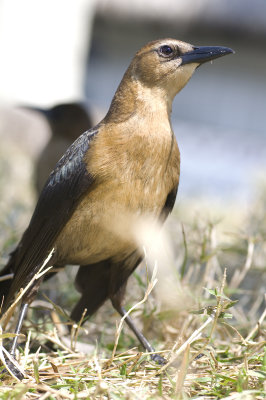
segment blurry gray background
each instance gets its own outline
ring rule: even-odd
[[[247,201],[252,194],[257,177],[266,168],[266,126],[264,117],[266,110],[266,3],[262,1],[170,1],[125,2],[117,1],[100,1],[100,15],[95,18],[91,56],[88,68],[86,94],[90,102],[98,105],[106,110],[114,92],[134,52],[147,41],[165,37],[173,37],[198,45],[223,45],[233,48],[236,54],[202,66],[194,75],[189,83],[177,96],[173,105],[173,126],[181,151],[181,177],[179,193],[179,201],[184,197],[211,196],[222,201]]]
[[[0,49],[2,57],[0,68],[1,94],[0,121],[0,136],[2,149],[6,141],[13,141],[34,160],[46,142],[49,135],[36,127],[27,129],[21,114],[12,111],[14,106],[25,104],[37,106],[51,106],[60,102],[76,100],[85,101],[93,111],[95,124],[106,113],[113,95],[134,53],[148,41],[165,37],[172,37],[197,45],[221,45],[233,48],[237,53],[204,65],[198,69],[189,83],[176,98],[173,105],[173,126],[181,151],[181,178],[178,201],[188,198],[206,197],[218,202],[237,202],[241,205],[249,201],[252,196],[257,177],[264,174],[266,163],[266,130],[265,123],[266,101],[266,3],[261,0],[223,0],[160,0],[148,1],[134,0],[127,2],[120,0],[83,0],[66,2],[58,0],[56,8],[51,0],[38,2],[38,9],[33,0],[24,0],[23,7],[17,8],[18,0],[0,0]]]

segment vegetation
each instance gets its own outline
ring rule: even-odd
[[[180,204],[168,227],[173,241],[172,257],[158,260],[151,264],[149,257],[129,281],[126,305],[156,349],[169,361],[164,367],[151,362],[147,353],[143,353],[135,338],[108,303],[84,325],[73,325],[69,318],[70,306],[79,295],[73,290],[74,268],[68,268],[44,284],[41,293],[29,311],[24,330],[26,345],[19,348],[18,362],[26,375],[22,382],[7,374],[2,374],[0,382],[0,399],[161,399],[185,399],[189,398],[220,399],[263,399],[266,395],[265,287],[266,233],[266,193],[262,190],[248,211],[234,219],[234,228],[222,218],[208,221],[204,210],[196,218],[191,216],[191,207]],[[24,207],[15,201],[10,212],[1,210],[0,227],[1,255],[0,262],[4,264],[7,254],[19,237],[19,233],[15,231],[16,222],[26,213]],[[2,317],[1,326],[7,325],[5,332],[0,333],[0,357],[3,361],[3,349],[8,347],[17,313],[14,312],[9,322]],[[162,277],[161,270],[167,278],[161,286]],[[72,326],[70,335],[66,330],[66,325]]]

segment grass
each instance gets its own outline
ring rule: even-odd
[[[184,209],[182,203],[174,214],[168,229],[174,242],[171,258],[158,261],[158,270],[152,265],[149,273],[144,262],[130,279],[126,303],[130,313],[156,348],[169,361],[165,367],[151,362],[147,353],[143,353],[135,338],[108,303],[84,325],[78,324],[73,326],[71,335],[66,334],[66,325],[70,323],[69,316],[71,306],[78,296],[73,289],[74,269],[69,268],[44,284],[42,292],[29,312],[23,332],[26,340],[25,346],[20,346],[18,358],[20,367],[26,372],[22,382],[7,374],[0,376],[0,399],[162,399],[222,399],[262,399],[266,397],[265,285],[266,235],[266,191],[262,190],[250,208],[233,228],[222,220],[212,219],[208,220],[204,211],[196,218],[191,218],[191,208]],[[4,264],[6,255],[19,236],[14,227],[25,211],[22,206],[14,201],[10,207],[16,211],[15,218],[5,209],[0,211],[1,248],[5,250],[1,255],[1,263]],[[14,327],[14,314],[0,338],[0,354],[7,345]]]

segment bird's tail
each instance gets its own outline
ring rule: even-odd
[[[6,304],[6,300],[8,296],[12,282],[14,274],[14,266],[16,249],[12,254],[11,252],[10,258],[8,262],[4,268],[0,271],[0,314],[4,311]]]

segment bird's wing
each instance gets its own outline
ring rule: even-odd
[[[9,263],[15,274],[8,296],[7,302],[12,299],[14,295],[21,287],[25,287],[30,280],[38,270],[52,248],[57,237],[75,209],[82,197],[89,189],[93,181],[93,179],[88,172],[84,160],[84,156],[89,148],[90,143],[98,132],[97,127],[82,134],[69,148],[57,164],[55,168],[50,175],[41,193],[33,215],[29,225],[22,238],[18,246],[12,255]]]
[[[169,214],[170,213],[171,213],[174,206],[177,194],[178,186],[178,185],[172,189],[169,193],[167,197],[163,208],[161,212],[160,217],[161,222],[164,222],[167,218]]]

